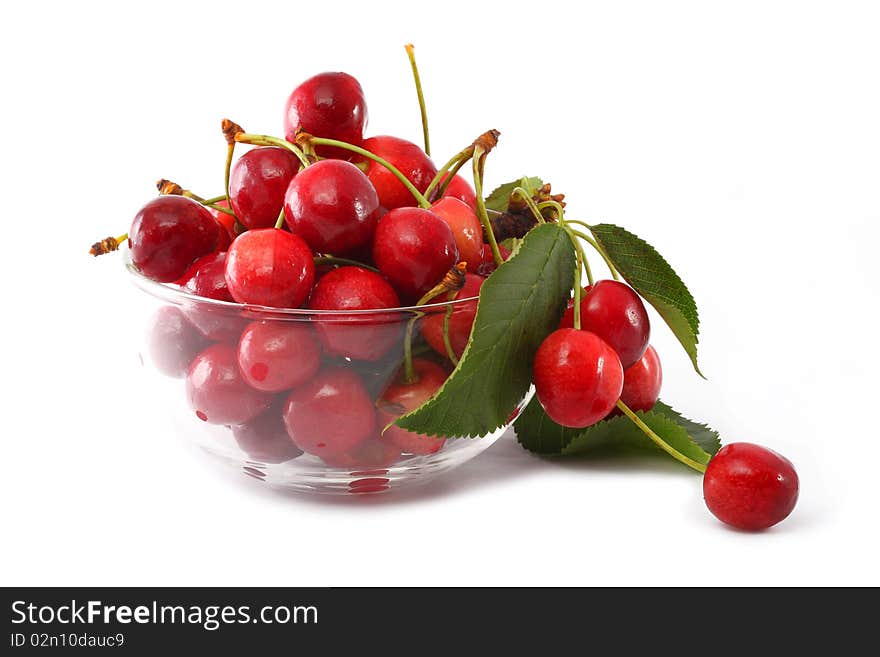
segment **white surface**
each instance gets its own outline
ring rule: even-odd
[[[880,216],[880,23],[876,4],[843,2],[631,3],[562,3],[436,3],[426,10],[369,3],[281,4],[211,3],[196,11],[184,3],[18,3],[5,9],[0,40],[3,142],[2,168],[4,365],[1,583],[38,585],[685,584],[879,584],[876,470],[880,444],[876,422],[878,301],[877,250]],[[369,98],[370,134],[391,133],[420,140],[418,112],[402,44],[417,44],[437,160],[443,160],[488,127],[502,130],[501,144],[488,165],[489,187],[521,174],[540,174],[568,195],[570,215],[622,224],[655,244],[689,284],[702,310],[701,362],[710,381],[698,380],[666,329],[656,321],[653,341],[664,360],[666,400],[720,429],[727,441],[746,440],[771,446],[794,460],[802,481],[801,501],[789,521],[759,536],[722,528],[702,505],[699,477],[672,462],[541,462],[506,438],[460,471],[413,495],[345,501],[286,497],[261,490],[259,483],[225,475],[164,431],[161,419],[139,392],[137,355],[125,317],[135,294],[112,256],[94,262],[84,252],[93,240],[124,230],[137,208],[154,194],[152,181],[165,176],[207,195],[220,193],[225,146],[217,125],[227,115],[255,132],[279,133],[285,97],[300,80],[321,70],[344,69],[359,77]]]

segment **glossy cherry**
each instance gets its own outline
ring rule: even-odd
[[[229,214],[208,206],[208,210],[222,228],[220,238],[217,249],[219,251],[226,251],[231,243],[237,235],[235,229],[235,217]],[[229,208],[229,203],[224,199],[215,204],[221,207]]]
[[[379,217],[379,200],[373,185],[362,171],[349,162],[331,159],[317,162],[306,168],[293,179],[286,192],[284,206],[286,220],[291,232],[301,237],[313,251],[341,256],[349,254],[371,243]]]
[[[659,397],[662,381],[662,369],[659,357],[655,349],[649,345],[644,354],[637,362],[624,370],[624,380],[623,387],[620,397],[621,401],[633,411],[648,411],[653,408]]]
[[[248,386],[240,374],[235,346],[218,342],[199,353],[190,366],[186,380],[187,397],[190,405],[200,419],[209,423],[228,425],[243,424],[254,418],[266,409],[271,401],[271,396]]]
[[[367,120],[367,109],[363,91],[357,80],[350,75],[340,72],[327,72],[313,76],[294,89],[287,101],[284,120],[284,131],[288,141],[294,142],[297,134],[302,131],[318,137],[334,139],[357,145],[362,143],[364,130]],[[316,150],[320,156],[349,159],[353,153],[338,148],[319,146]]]
[[[443,196],[446,198],[450,197],[459,199],[473,209],[476,209],[476,195],[472,187],[462,175],[456,175],[449,184]],[[447,176],[445,173],[441,180],[446,181]]]
[[[306,300],[313,284],[315,270],[312,252],[301,238],[276,228],[250,230],[238,236],[227,253],[225,274],[229,290],[234,300],[241,303],[280,307],[298,307]]]
[[[192,360],[206,346],[206,342],[202,336],[185,317],[181,310],[173,306],[163,306],[153,315],[148,333],[148,349],[153,363],[161,373],[174,378],[181,378],[186,375]]]
[[[246,382],[256,389],[269,392],[278,392],[295,387],[310,379],[319,370],[321,349],[312,327],[305,322],[257,321],[251,323],[242,333],[238,348],[238,360],[241,373]]]
[[[473,301],[456,305],[449,319],[449,340],[456,357],[461,358],[470,336],[477,309],[477,299]],[[421,323],[421,332],[430,346],[440,355],[446,357],[447,352],[443,336],[443,327],[445,319],[445,310],[432,311]],[[465,283],[461,290],[456,294],[455,299],[466,299],[478,296],[484,279],[476,274],[466,273],[465,278]]]
[[[637,293],[626,284],[612,280],[601,280],[585,288],[581,302],[581,328],[594,333],[607,342],[618,354],[624,368],[629,367],[641,358],[647,348],[650,335],[650,321],[644,305]],[[562,319],[560,328],[573,328],[573,308],[569,307]]]
[[[244,424],[232,426],[232,432],[237,444],[248,456],[252,460],[263,463],[272,464],[286,462],[303,454],[302,450],[297,447],[290,438],[287,432],[283,417],[283,404],[284,398],[279,402],[273,402],[269,408],[255,418]]]
[[[540,345],[534,360],[534,381],[536,394],[548,416],[559,425],[574,428],[585,428],[605,418],[614,407],[621,394],[623,383],[623,370],[616,352],[598,336],[588,331],[569,329],[559,329],[550,334]]]
[[[283,205],[286,190],[299,169],[300,163],[296,156],[289,150],[278,147],[258,147],[247,152],[236,161],[230,172],[229,193],[232,208],[240,222],[249,229],[273,227],[277,221]]]
[[[322,317],[316,324],[316,330],[325,350],[329,353],[357,360],[375,361],[381,359],[400,339],[403,328],[403,322],[393,315],[378,313],[361,315],[340,313],[329,317]],[[393,287],[380,275],[366,269],[347,265],[331,271],[320,278],[314,288],[308,306],[316,310],[367,310],[400,307],[399,298]]]
[[[436,168],[431,160],[420,147],[406,140],[390,136],[377,136],[364,140],[363,148],[383,158],[398,169],[414,186],[419,192],[424,193],[436,174]],[[381,205],[390,210],[402,207],[412,207],[417,205],[417,201],[401,182],[385,166],[368,159],[366,174],[377,191]]]
[[[209,211],[199,203],[183,196],[165,195],[153,199],[141,208],[134,219],[129,232],[131,258],[135,267],[150,279],[162,282],[172,282],[180,278],[196,259],[217,249],[221,229]]]
[[[415,409],[437,392],[448,376],[447,372],[435,362],[419,358],[415,358],[412,363],[416,378],[414,383],[405,383],[402,378],[402,371],[394,383],[387,388],[378,402],[380,424],[386,426],[402,415]],[[383,430],[382,440],[390,441],[404,452],[420,455],[434,454],[445,445],[445,438],[415,433],[392,424]]]
[[[799,480],[793,465],[788,459],[767,448],[749,443],[742,442],[729,444],[721,448],[709,463],[703,479],[703,492],[707,507],[719,520],[740,529],[754,531],[766,529],[785,519],[795,507],[799,492]]]
[[[345,368],[328,368],[322,370],[309,381],[293,390],[287,399],[284,409],[284,419],[289,436],[305,452],[322,457],[330,457],[348,452],[376,434],[376,414],[372,401],[357,374]]]
[[[228,288],[225,276],[226,258],[227,254],[223,252],[218,252],[201,257],[192,264],[178,282],[185,289],[196,296],[218,300],[232,302],[233,300]]]
[[[414,302],[435,285],[441,281],[450,268],[458,262],[459,256],[453,233],[446,222],[433,212],[417,208],[399,208],[389,211],[378,223],[373,248],[373,259],[376,265],[387,278],[405,301]]]
[[[477,272],[482,261],[483,249],[483,231],[482,226],[474,210],[460,199],[447,196],[436,202],[431,206],[431,211],[442,218],[449,226],[452,231],[459,253],[459,260],[467,263],[467,271]]]

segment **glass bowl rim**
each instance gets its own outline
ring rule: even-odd
[[[195,295],[181,287],[149,279],[135,267],[131,259],[130,249],[124,246],[120,249],[124,266],[138,288],[159,299],[180,305],[187,303],[196,303],[202,306],[211,306],[228,311],[258,311],[277,316],[303,317],[308,316],[321,316],[329,318],[336,316],[363,316],[397,314],[410,314],[428,311],[444,311],[450,307],[460,307],[478,300],[477,296],[416,306],[406,306],[359,310],[323,310],[303,308],[283,308],[253,304],[223,301]]]

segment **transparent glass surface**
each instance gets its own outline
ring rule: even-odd
[[[143,292],[139,306],[144,327],[141,354],[151,391],[175,433],[242,474],[277,488],[314,493],[365,494],[420,484],[477,456],[500,437],[530,399],[531,390],[512,413],[506,425],[483,437],[431,438],[388,426],[396,416],[420,404],[420,397],[439,386],[454,368],[443,339],[443,323],[466,325],[476,310],[477,298],[419,307],[360,311],[321,311],[269,308],[216,301],[193,296],[178,286],[153,282],[135,270],[126,251],[124,255],[130,278]],[[415,372],[424,384],[404,385],[405,346],[409,335]],[[257,348],[243,349],[246,338]]]

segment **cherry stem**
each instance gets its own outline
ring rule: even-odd
[[[482,224],[491,248],[495,265],[500,266],[504,261],[501,255],[493,229],[486,210],[485,201],[483,197],[482,179],[486,154],[484,148],[479,145],[475,145],[472,165],[477,207],[477,214]]]
[[[225,163],[224,182],[225,197],[228,203],[229,201],[230,179],[232,161],[236,143],[235,141],[229,141],[227,148],[227,154]]]
[[[550,207],[556,210],[558,217],[560,218],[564,216],[564,208],[559,202],[551,200],[547,200],[537,204],[538,209],[542,209],[546,207]]]
[[[215,203],[211,203],[205,202],[202,204],[212,209],[229,215],[235,217],[235,213],[230,209],[226,207],[218,205]]]
[[[313,257],[313,259],[315,266],[326,265],[354,266],[377,273],[382,273],[378,269],[369,265],[359,262],[355,260],[328,255]]]
[[[474,146],[472,144],[453,156],[436,174],[426,189],[425,195],[428,199],[432,198],[432,193],[442,182],[442,186],[439,194],[435,197],[440,199],[454,176],[458,171],[474,154]],[[449,171],[454,167],[453,171]]]
[[[700,463],[677,451],[656,434],[649,426],[619,399],[616,404],[617,408],[622,412],[647,436],[659,447],[680,462],[701,473],[705,473],[707,468],[706,465]]]
[[[416,61],[414,51],[414,46],[411,44],[406,44],[405,49],[410,62],[419,103],[423,133],[425,154],[431,156],[428,122],[426,107],[419,72]]]
[[[226,194],[222,195],[216,196],[204,200],[204,203],[208,205],[213,205],[221,202],[225,200],[228,202],[228,198]]]
[[[447,355],[447,356],[454,366],[458,366],[458,359],[451,344],[449,331],[451,318],[453,311],[453,306],[449,305],[445,313],[443,323],[443,340]],[[448,299],[451,301],[454,295],[450,292]]]
[[[576,268],[574,277],[573,322],[573,327],[576,331],[581,329],[581,296],[582,292],[581,273],[581,269],[584,264],[582,258],[581,251],[576,251]]]
[[[537,222],[540,224],[547,223],[540,211],[540,207],[528,193],[526,190],[521,187],[516,187],[511,191],[511,196],[520,196],[529,208],[535,217]]]
[[[403,173],[392,164],[383,158],[355,145],[333,139],[317,137],[310,135],[303,139],[314,145],[320,145],[336,147],[356,153],[379,164],[384,167],[389,171],[403,184],[416,200],[421,208],[429,208],[431,204],[427,200],[409,180],[405,177]]]
[[[259,146],[274,146],[284,148],[294,153],[301,163],[303,168],[309,166],[310,162],[301,149],[297,146],[283,139],[266,135],[262,135],[246,133],[238,133],[234,135],[235,142]]]
[[[284,213],[284,209],[282,208],[277,219],[274,227],[279,230],[283,228],[285,224],[286,218]]]
[[[571,229],[573,233],[591,245],[603,259],[611,274],[615,280],[620,280],[619,274],[610,259],[601,247],[593,238],[586,234],[575,229]],[[582,222],[574,220],[566,220],[566,223],[572,224],[587,225]]]
[[[128,240],[128,234],[125,233],[117,237],[108,237],[100,241],[93,244],[90,249],[89,254],[95,257],[118,250],[119,246],[123,243]]]

